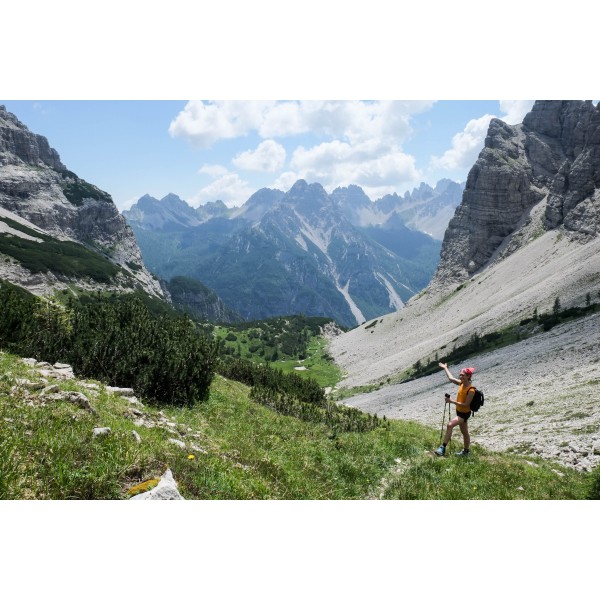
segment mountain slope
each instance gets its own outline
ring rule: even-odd
[[[57,152],[50,147],[46,138],[32,133],[13,115],[0,106],[0,254],[0,277],[42,295],[73,285],[86,289],[127,291],[140,288],[152,295],[164,298],[164,294],[158,283],[145,268],[133,233],[113,203],[110,195],[80,178],[63,165]]]
[[[214,289],[225,302],[246,319],[260,319],[289,314],[301,314],[332,317],[342,324],[351,326],[400,306],[430,280],[439,255],[439,242],[424,234],[407,229],[401,220],[390,219],[386,226],[365,228],[352,224],[344,210],[346,196],[354,194],[362,198],[362,202],[372,204],[359,187],[340,189],[330,196],[319,184],[308,184],[301,179],[285,194],[277,190],[259,190],[230,218],[215,218],[196,226],[173,232],[173,224],[182,220],[174,215],[170,223],[163,223],[160,231],[146,224],[157,221],[151,216],[139,216],[139,204],[127,213],[149,267],[165,279],[178,275],[191,277]]]
[[[351,386],[376,381],[408,369],[417,361],[442,356],[444,349],[466,342],[475,333],[482,336],[531,316],[534,310],[551,312],[557,296],[563,307],[585,304],[587,295],[596,296],[600,287],[599,191],[600,187],[600,109],[587,102],[552,102],[536,103],[521,125],[511,127],[498,120],[491,122],[484,149],[469,175],[462,201],[445,234],[439,266],[431,283],[424,293],[412,299],[404,310],[381,318],[375,326],[358,328],[333,340],[329,351],[347,374],[344,385]]]

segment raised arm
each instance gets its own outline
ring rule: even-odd
[[[460,380],[453,377],[450,372],[446,363],[439,363],[439,367],[443,369],[444,369],[445,372],[450,382],[457,384],[455,385],[460,385]]]

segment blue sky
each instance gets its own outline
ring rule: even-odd
[[[145,192],[160,198],[171,191],[186,199],[208,200],[211,185],[230,174],[230,191],[243,192],[274,183],[284,172],[310,168],[311,149],[346,151],[345,175],[353,176],[349,136],[340,125],[334,134],[261,137],[256,129],[202,148],[192,145],[191,131],[182,126],[176,137],[168,129],[187,106],[186,98],[224,99],[399,99],[440,98],[454,102],[438,102],[396,123],[387,162],[354,131],[354,155],[370,158],[371,171],[354,173],[373,182],[379,156],[380,178],[400,193],[410,187],[410,168],[430,182],[439,177],[465,178],[488,115],[506,115],[496,98],[569,99],[598,98],[596,23],[587,0],[483,3],[467,0],[393,3],[388,0],[286,3],[279,0],[153,3],[142,0],[90,2],[31,0],[2,7],[0,99],[33,131],[46,136],[69,168],[111,194],[121,209]],[[422,559],[439,530],[439,509],[435,503],[402,504],[402,518],[387,518],[385,528],[370,526],[385,510],[397,511],[395,504],[337,503],[324,518],[325,504],[210,504],[213,519],[197,518],[180,508],[169,517],[172,527],[150,532],[155,543],[178,541],[185,551],[158,557],[112,543],[128,524],[118,503],[94,504],[94,520],[106,534],[89,545],[89,505],[52,505],[53,518],[48,519],[49,504],[9,506],[23,517],[9,522],[28,523],[37,545],[33,549],[21,527],[8,528],[8,547],[29,543],[7,567],[16,583],[28,578],[32,592],[47,593],[47,577],[30,578],[30,564],[20,559],[24,551],[40,553],[36,568],[49,577],[62,565],[47,558],[64,556],[76,543],[87,563],[102,562],[109,553],[141,573],[153,568],[179,575],[152,585],[186,593],[196,585],[198,549],[190,543],[196,532],[210,549],[233,537],[243,549],[244,562],[232,566],[242,572],[238,596],[259,588],[264,598],[279,597],[291,579],[288,566],[314,553],[333,572],[354,564],[356,547],[382,548],[379,552],[364,553],[346,588],[338,577],[329,583],[309,577],[294,584],[308,596],[316,586],[332,595],[372,592],[376,580],[379,592],[397,592],[394,577],[383,591],[381,573],[403,563],[403,587],[438,592],[429,561]],[[529,540],[546,540],[548,522],[568,518],[571,527],[552,532],[554,544],[524,545],[517,558],[535,572],[551,565],[556,547],[588,548],[590,515],[565,503],[496,505],[471,502],[468,511],[496,528],[481,544],[493,564],[500,564],[525,526]],[[260,143],[270,139],[285,148],[285,164],[278,172],[244,170]],[[231,564],[214,551],[206,563],[203,590],[223,596],[223,581],[231,582]],[[524,593],[556,592],[556,577],[514,581]],[[275,547],[285,548],[270,577],[274,594],[264,582],[262,558]],[[138,584],[108,573],[108,583],[135,593]],[[474,587],[488,586],[490,573],[484,570],[468,575]],[[348,522],[366,526],[352,530],[352,543],[335,544],[336,538],[345,542]],[[277,161],[277,147],[268,144],[265,154]],[[304,148],[293,164],[291,159],[300,145]],[[247,528],[259,522],[259,533]]]
[[[433,186],[441,177],[463,181],[482,147],[490,118],[498,117],[510,123],[520,123],[533,101],[360,101],[160,101],[156,100],[134,101],[1,100],[31,131],[46,136],[69,169],[111,194],[121,211],[147,192],[158,199],[173,192],[195,206],[221,198],[229,206],[240,205],[260,187],[274,187],[287,191],[298,178],[323,184],[328,191],[351,184],[360,185],[373,201],[391,191],[403,194],[423,181]]]

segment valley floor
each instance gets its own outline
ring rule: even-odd
[[[473,383],[485,392],[485,406],[468,421],[472,442],[494,451],[510,451],[542,457],[582,471],[588,471],[600,463],[600,313],[589,317],[557,326],[551,330],[510,346],[478,356],[462,364],[448,365],[455,376],[464,365],[477,367]],[[444,392],[454,396],[457,388],[447,380],[444,371],[437,374],[401,384],[386,386],[376,391],[345,399],[342,403],[382,417],[404,420],[412,420],[441,429],[444,406]],[[451,443],[459,449],[462,445],[462,437],[456,429]]]

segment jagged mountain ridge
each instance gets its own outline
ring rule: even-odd
[[[448,179],[441,179],[434,188],[425,183],[400,197],[397,193],[387,195],[372,203],[360,187],[352,185],[345,188],[338,188],[332,192],[332,196],[346,216],[355,226],[364,227],[383,226],[399,219],[409,228],[426,233],[437,239],[442,239],[448,223],[460,201],[465,184],[454,182]]]
[[[40,295],[45,295],[74,284],[85,289],[127,291],[141,288],[150,294],[164,299],[164,293],[156,279],[146,270],[133,232],[119,213],[109,194],[80,178],[63,165],[57,151],[51,148],[46,138],[31,132],[17,117],[0,105],[0,252],[3,258],[0,262],[0,277]]]
[[[342,209],[341,197],[346,193],[345,189],[336,190],[336,195],[328,195],[321,185],[300,180],[285,194],[278,190],[261,189],[228,218],[216,218],[166,238],[166,232],[149,231],[145,225],[146,219],[136,219],[132,211],[125,213],[136,233],[146,261],[150,268],[166,279],[181,274],[194,278],[215,290],[226,303],[248,320],[298,313],[336,318],[341,324],[350,326],[403,305],[406,300],[428,283],[437,262],[439,243],[421,232],[411,232],[401,223],[391,219],[387,229],[395,227],[399,235],[411,236],[409,256],[402,256],[395,247],[386,247],[386,238],[378,239],[371,228],[362,228],[352,224]]]
[[[600,108],[584,101],[538,101],[520,125],[510,126],[497,119],[491,121],[484,148],[469,174],[462,201],[446,232],[436,274],[424,293],[412,299],[403,310],[380,319],[376,326],[358,328],[333,340],[330,351],[348,375],[343,385],[362,385],[404,370],[446,348],[463,343],[474,333],[484,335],[531,316],[534,310],[551,311],[557,296],[563,307],[584,304],[590,296],[597,297],[600,282]]]

